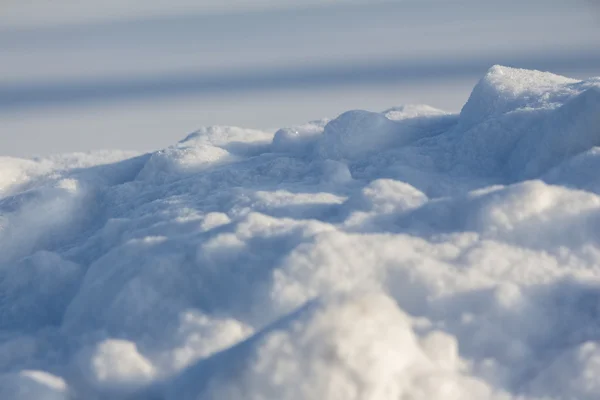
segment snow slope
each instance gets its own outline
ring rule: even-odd
[[[147,154],[110,152],[31,159],[0,158],[0,399],[115,399],[180,400],[192,399],[373,400],[487,400],[596,399],[600,397],[600,181],[596,173],[600,159],[600,77],[579,81],[547,73],[494,66],[476,86],[459,115],[420,105],[395,107],[380,113],[357,110],[273,133],[222,126],[203,128],[167,149]]]

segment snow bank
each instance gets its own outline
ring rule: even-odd
[[[0,397],[19,399],[261,399],[482,400],[597,399],[600,332],[600,180],[594,172],[600,163],[600,78],[577,81],[547,73],[494,66],[477,85],[459,116],[424,106],[399,106],[380,113],[353,110],[336,118],[268,132],[229,127],[202,128],[168,149],[145,155],[111,152],[57,156],[41,159],[0,158]]]

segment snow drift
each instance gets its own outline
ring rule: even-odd
[[[0,158],[0,397],[8,399],[303,400],[421,400],[598,399],[600,394],[600,177],[600,78],[577,81],[547,73],[494,66],[476,86],[459,116],[424,106],[401,106],[382,112],[350,111],[332,120],[317,121],[273,133],[229,127],[203,128],[169,148],[150,154],[108,152],[29,159]]]

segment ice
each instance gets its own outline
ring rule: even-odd
[[[117,399],[138,400],[207,399],[531,400],[598,399],[600,392],[596,377],[600,368],[600,181],[595,172],[600,162],[600,78],[578,81],[544,72],[493,66],[477,85],[459,115],[420,105],[397,106],[380,112],[350,111],[336,117],[269,132],[225,126],[202,128],[169,148],[147,154],[110,151],[71,154],[31,159],[0,157],[0,397],[10,399]]]

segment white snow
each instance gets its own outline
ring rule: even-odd
[[[0,157],[0,397],[8,399],[281,400],[563,400],[600,399],[600,179],[595,172],[600,164],[600,77],[579,81],[548,73],[493,66],[477,85],[459,115],[420,105],[394,107],[379,113],[357,110],[299,126],[267,131],[218,126],[200,129],[168,148],[148,154],[117,152],[80,153],[31,159]]]

